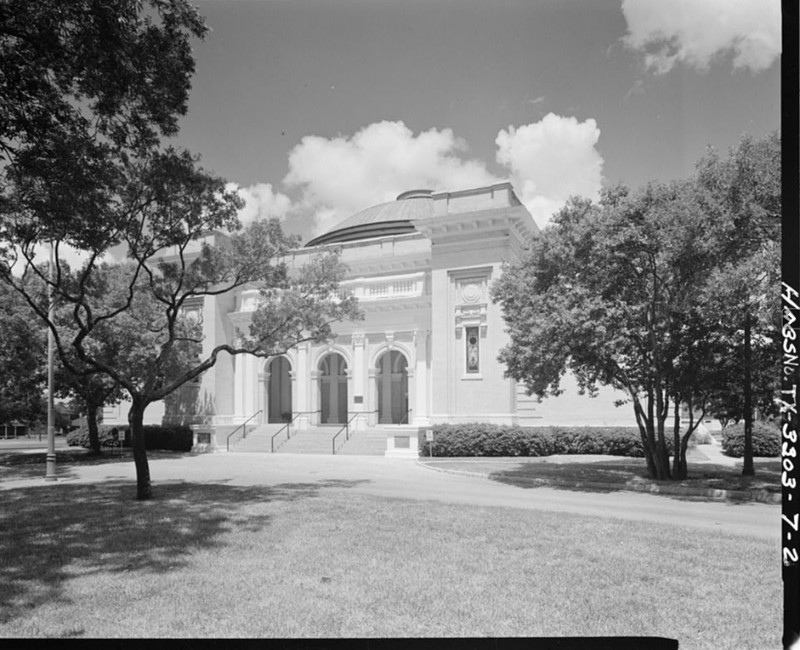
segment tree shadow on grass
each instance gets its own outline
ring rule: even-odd
[[[513,467],[489,473],[490,480],[528,489],[542,487],[587,493],[633,492],[651,494],[686,501],[723,501],[732,505],[751,503],[755,501],[770,502],[771,495],[780,493],[779,474],[779,461],[759,463],[756,478],[741,477],[741,469],[711,464],[690,467],[688,480],[680,481],[658,481],[648,478],[644,464],[627,460],[579,464],[546,464],[522,463]],[[715,495],[713,490],[727,490],[727,496]]]
[[[185,482],[160,482],[156,498],[146,501],[130,501],[130,481],[110,481],[96,484],[62,484],[4,490],[0,521],[0,623],[5,624],[39,606],[64,600],[64,583],[76,575],[123,572],[162,573],[186,566],[193,551],[225,547],[225,533],[242,530],[258,532],[269,526],[271,517],[258,510],[258,504],[313,498],[325,487],[351,487],[360,481],[321,481],[317,483],[290,483],[271,486],[234,486],[217,483]]]
[[[133,463],[132,453],[128,448],[121,451],[107,448],[99,455],[91,454],[87,449],[77,449],[57,450],[56,455],[56,475],[58,479],[76,478],[77,474],[74,470],[79,466]],[[46,471],[46,452],[33,452],[25,453],[0,451],[0,482],[38,478],[44,478]],[[189,452],[178,452],[155,450],[147,451],[148,461],[163,459],[191,458],[196,455]]]

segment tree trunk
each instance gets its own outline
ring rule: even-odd
[[[100,455],[102,452],[99,437],[99,433],[97,419],[97,407],[92,403],[87,401],[85,405],[87,410],[87,424],[89,436],[90,453],[94,455]]]
[[[143,417],[146,406],[134,397],[128,416],[129,423],[131,431],[133,454],[137,477],[137,500],[146,500],[152,498],[152,491],[150,479],[149,468],[146,454],[143,425]]]
[[[669,459],[669,452],[665,442],[663,426],[664,422],[660,418],[655,427],[650,422],[649,427],[651,430],[649,436],[651,440],[651,453],[653,457],[654,470],[649,477],[659,480],[670,480]]]
[[[670,455],[666,442],[664,429],[665,427],[665,415],[663,409],[663,397],[659,388],[659,398],[657,406],[657,421],[656,458],[655,456],[657,473],[656,480],[668,480],[671,478],[670,469]]]
[[[687,478],[686,446],[681,439],[680,430],[680,402],[676,397],[674,405],[674,424],[673,431],[674,447],[673,468],[672,472],[674,480],[682,480]],[[690,419],[690,429],[692,423]]]
[[[749,308],[749,304],[745,312],[744,331],[744,452],[742,476],[755,476],[753,457],[752,434],[753,412],[751,398],[751,367],[752,361],[751,338],[751,322]]]
[[[656,435],[656,429],[654,422],[653,393],[649,391],[648,396],[647,412],[642,407],[637,396],[631,391],[634,403],[634,408],[640,433],[649,478],[659,480],[669,480],[670,476],[669,465],[669,455],[664,441],[663,418],[659,418],[661,430],[660,434]]]
[[[656,444],[656,455],[655,459],[656,463],[656,480],[670,480],[671,476],[670,471],[670,457],[668,449],[663,438],[663,428],[659,439]]]
[[[656,466],[654,458],[654,451],[648,438],[647,419],[637,395],[631,390],[630,392],[633,401],[636,420],[639,428],[643,453],[646,461],[648,478],[656,478]]]
[[[656,464],[654,456],[654,451],[651,447],[647,438],[647,433],[640,426],[640,433],[642,440],[643,450],[646,462],[648,477],[651,478],[657,478],[657,473]]]

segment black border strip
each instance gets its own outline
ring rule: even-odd
[[[782,549],[781,553],[784,606],[783,648],[791,648],[800,638],[800,531],[800,491],[797,486],[800,479],[797,433],[798,427],[797,409],[798,365],[797,361],[798,349],[797,333],[800,328],[800,266],[797,261],[800,247],[800,203],[798,199],[800,178],[798,126],[800,121],[798,110],[800,95],[800,63],[798,43],[798,0],[782,0],[781,115],[782,155],[782,280],[781,293],[783,326],[781,340],[781,400],[783,443],[781,452],[783,489],[781,527]]]

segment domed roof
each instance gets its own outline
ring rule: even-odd
[[[400,194],[396,200],[372,206],[349,217],[340,223],[333,229],[313,239],[306,244],[306,247],[386,236],[416,232],[411,221],[432,216],[432,190],[412,190]]]

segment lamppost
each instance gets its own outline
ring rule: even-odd
[[[48,273],[50,282],[48,286],[48,318],[51,325],[48,329],[48,404],[46,470],[45,481],[57,481],[56,470],[54,401],[54,337],[52,329],[54,314],[54,303],[52,282],[54,275],[54,246],[51,239]]]

